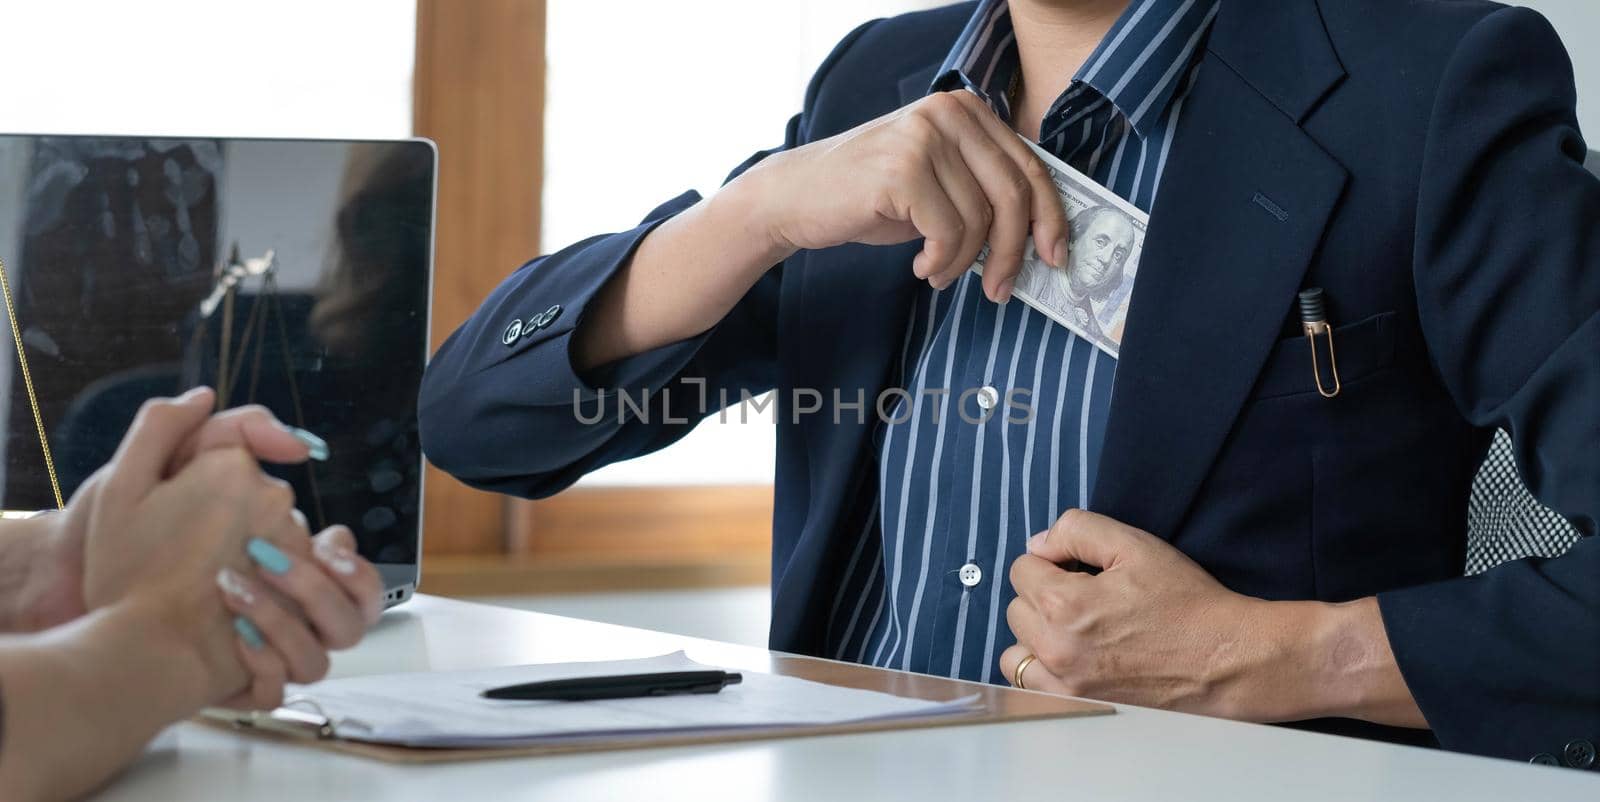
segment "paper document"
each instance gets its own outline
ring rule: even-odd
[[[974,709],[978,695],[946,702],[932,702],[760,673],[743,672],[743,682],[715,693],[594,701],[498,701],[481,698],[481,691],[510,684],[600,676],[709,669],[680,652],[658,657],[621,661],[535,665],[452,672],[392,674],[335,679],[290,689],[290,696],[311,700],[333,727],[335,736],[349,740],[417,747],[499,747],[598,740],[627,735],[739,730],[763,730],[957,714]]]
[[[1023,137],[1048,168],[1070,222],[1068,266],[1055,269],[1040,258],[1030,237],[1026,244],[1022,269],[1016,280],[1013,296],[1115,357],[1119,355],[1125,321],[1144,244],[1149,215]],[[981,274],[990,249],[986,243],[972,268]]]

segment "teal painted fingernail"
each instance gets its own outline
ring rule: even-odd
[[[326,441],[311,432],[295,427],[287,427],[288,432],[308,447],[310,460],[325,461],[330,458],[330,450]]]
[[[247,553],[260,567],[273,574],[281,575],[287,572],[291,566],[291,560],[287,555],[271,543],[261,538],[252,538],[247,544]]]
[[[238,634],[251,649],[261,649],[264,645],[264,641],[258,629],[251,621],[244,617],[240,616],[234,618],[233,627]]]

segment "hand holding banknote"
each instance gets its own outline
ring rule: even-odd
[[[1053,265],[1067,262],[1069,227],[1059,191],[1041,158],[971,92],[939,92],[838,134],[770,154],[754,162],[714,194],[658,225],[645,237],[617,277],[607,283],[587,310],[573,337],[573,365],[581,372],[703,333],[719,323],[771,269],[802,249],[822,249],[849,243],[890,245],[923,240],[909,267],[916,277],[942,289],[966,274],[988,242],[982,286],[987,298],[1000,303],[1010,298],[1028,249],[1045,256],[1032,261]]]
[[[1075,278],[1092,272],[1067,268],[1072,260],[1112,275],[1131,277],[1143,233],[1127,248],[1127,230],[1111,221],[1078,216],[1085,230],[1076,237],[1105,258],[1070,256],[1067,200],[1096,197],[1090,181],[1082,191],[1066,191],[1068,172],[1052,167],[972,92],[936,93],[844,132],[760,158],[716,193],[659,225],[643,240],[623,271],[599,293],[573,338],[573,363],[581,372],[700,334],[720,322],[766,273],[801,249],[824,249],[844,244],[891,245],[922,239],[910,270],[935,288],[947,288],[981,260],[983,291],[992,302],[1007,302],[1017,290],[1058,321],[1088,332],[1088,319],[1072,322],[1069,312],[1081,317],[1122,308],[1129,282],[1123,281],[1107,294],[1096,285],[1087,296]],[[1074,276],[1073,286],[1056,288],[1068,299],[1089,297],[1087,304],[1055,300],[1048,279]],[[1121,322],[1113,314],[1102,326],[1111,330],[1097,342],[1115,347]],[[1102,189],[1108,203],[1121,203]]]
[[[1060,195],[1049,168],[975,94],[959,91],[935,94],[854,129],[763,160],[739,181],[758,182],[769,191],[759,192],[761,224],[781,257],[800,249],[819,249],[847,243],[894,244],[922,237],[926,241],[911,265],[915,275],[939,289],[950,285],[973,265],[981,250],[986,252],[985,292],[992,301],[1008,300],[1027,253],[1047,255],[1040,263],[1059,264],[1067,260],[1068,226]]]
[[[969,268],[982,274],[986,296],[999,303],[1016,297],[1116,357],[1119,351],[1125,316],[1143,244],[1148,215],[1012,131],[973,92],[960,91],[935,94],[855,129],[773,157],[757,165],[748,176],[782,188],[764,219],[781,257],[801,248],[818,249],[846,243],[893,244],[923,236],[924,247],[911,264],[915,275],[942,290]]]

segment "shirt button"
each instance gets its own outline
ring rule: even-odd
[[[991,410],[997,405],[999,398],[999,393],[993,386],[984,386],[979,389],[976,399],[978,405],[982,410],[987,411]]]
[[[982,581],[982,571],[980,567],[972,562],[964,565],[960,568],[958,573],[961,583],[966,587],[971,588],[977,586]]]
[[[1592,742],[1579,738],[1566,744],[1563,751],[1563,757],[1566,765],[1573,768],[1586,769],[1594,765],[1596,758],[1596,748]]]

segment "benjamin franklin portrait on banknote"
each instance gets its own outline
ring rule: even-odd
[[[1119,354],[1126,316],[1141,256],[1148,215],[1024,138],[1050,170],[1052,179],[1060,194],[1070,222],[1068,266],[1059,270],[1039,259],[1031,237],[1026,241],[1022,265],[1013,290],[1016,297],[1114,357]],[[981,273],[990,252],[986,243],[972,268]]]
[[[1050,309],[1070,318],[1083,337],[1120,343],[1125,303],[1132,289],[1133,275],[1126,267],[1136,241],[1136,222],[1116,207],[1103,205],[1088,208],[1071,219],[1071,252],[1068,268],[1061,270],[1039,264],[1019,275],[1018,289]]]

